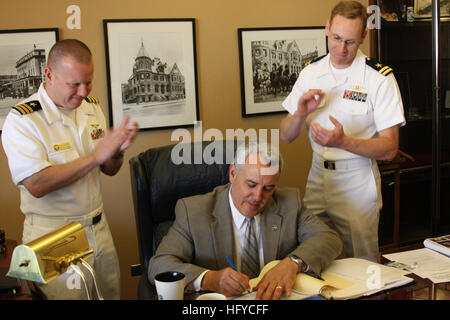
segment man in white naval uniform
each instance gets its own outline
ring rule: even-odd
[[[281,105],[290,113],[281,122],[281,139],[288,144],[297,138],[306,124],[313,151],[313,158],[305,192],[304,203],[307,209],[320,216],[341,234],[344,245],[345,255],[349,257],[369,255],[378,253],[378,232],[379,212],[382,206],[380,177],[376,160],[392,160],[398,152],[398,130],[405,122],[401,97],[392,69],[364,56],[359,49],[367,33],[366,26],[367,17],[366,8],[356,1],[344,1],[336,5],[326,26],[325,32],[328,37],[329,54],[314,60],[302,70],[291,92]]]
[[[45,72],[45,80],[37,92],[11,110],[3,126],[2,141],[7,157],[13,181],[19,187],[21,199],[21,210],[25,216],[22,242],[26,243],[52,231],[72,221],[79,222],[84,226],[90,246],[95,249],[95,255],[86,260],[95,270],[101,293],[105,299],[120,299],[120,272],[117,254],[103,209],[100,182],[100,171],[108,175],[113,175],[118,172],[123,162],[123,153],[130,145],[138,130],[136,122],[128,125],[129,117],[125,118],[119,127],[108,131],[104,115],[98,101],[92,97],[88,96],[92,88],[93,73],[94,69],[92,55],[88,47],[78,40],[68,39],[56,43],[50,51]],[[48,299],[83,299],[87,298],[81,279],[75,280],[76,274],[69,272],[48,283],[38,286]],[[94,288],[90,277],[89,288]]]

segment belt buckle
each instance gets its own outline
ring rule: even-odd
[[[336,170],[336,165],[335,161],[333,161],[325,160],[324,163],[324,168],[331,170]]]

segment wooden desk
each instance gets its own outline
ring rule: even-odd
[[[18,291],[16,295],[12,297],[4,297],[0,296],[0,300],[32,300],[32,296],[29,284],[27,280],[21,280],[21,287]],[[6,248],[6,252],[0,255],[0,267],[5,267],[9,268],[14,248],[17,246],[17,242],[14,240],[5,240]]]

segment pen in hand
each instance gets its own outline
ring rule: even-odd
[[[229,257],[230,256],[226,256],[226,258],[230,266],[233,270],[237,271],[237,269],[234,265]]]
[[[228,262],[228,263],[232,269],[238,272],[237,268],[235,266],[232,262],[230,258],[228,257],[230,256],[226,256],[226,258]],[[249,295],[250,294],[250,290],[248,290]]]

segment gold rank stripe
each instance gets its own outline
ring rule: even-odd
[[[87,102],[94,103],[98,104],[99,102],[99,100],[91,96],[87,96],[85,99]]]
[[[24,114],[28,114],[33,112],[34,110],[26,104],[19,104],[21,105],[16,105],[14,108],[20,112],[20,113],[24,115]]]
[[[379,70],[380,73],[384,75],[386,75],[392,71],[392,67],[391,69],[389,66],[385,66]]]
[[[12,107],[13,109],[17,111],[22,115],[26,115],[42,109],[40,104],[38,100],[32,100],[34,101],[29,101],[25,103],[19,104],[15,106]]]

